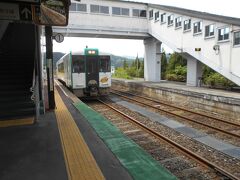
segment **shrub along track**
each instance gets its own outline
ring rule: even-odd
[[[218,138],[235,145],[240,147],[240,124],[231,119],[225,120],[225,117],[218,117],[211,115],[205,114],[191,110],[180,107],[164,102],[145,97],[135,94],[127,92],[115,90],[112,90],[112,94],[122,97],[134,103],[140,104],[142,106],[149,108],[153,111],[160,112],[175,119],[181,123],[188,124],[197,129],[199,129]]]
[[[114,103],[107,99],[103,99],[98,102],[90,101],[88,105],[105,116],[125,134],[153,156],[157,160],[170,171],[180,179],[216,179],[224,177],[227,177],[231,179],[240,179],[240,162],[215,150],[181,134],[167,127],[151,121],[151,120]]]

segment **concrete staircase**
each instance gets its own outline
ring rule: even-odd
[[[0,120],[19,119],[27,117],[31,117],[35,116],[35,103],[31,99],[32,93],[30,89],[32,85],[34,64],[34,56],[32,56],[32,53],[28,53],[20,50],[25,47],[30,45],[23,41],[19,41],[23,43],[21,47],[18,48],[14,46],[14,39],[24,38],[21,35],[21,28],[25,30],[27,29],[24,25],[18,29],[15,24],[10,24],[7,28],[5,33],[0,41],[0,88]],[[19,29],[19,33],[17,32]]]

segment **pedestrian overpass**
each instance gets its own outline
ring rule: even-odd
[[[236,18],[222,16],[201,12],[174,7],[126,1],[106,0],[81,0],[80,2],[72,1],[69,17],[69,25],[66,27],[53,27],[54,33],[61,33],[66,36],[75,37],[124,38],[125,39],[143,39],[145,47],[145,55],[144,60],[145,66],[144,72],[145,80],[150,81],[160,81],[161,67],[160,57],[161,55],[161,44],[163,43],[170,47],[174,51],[182,53],[188,59],[187,68],[187,85],[193,86],[197,86],[198,78],[202,76],[201,63],[205,64],[240,86],[240,19]]]

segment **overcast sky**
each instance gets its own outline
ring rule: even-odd
[[[123,56],[136,56],[137,54],[141,57],[145,56],[144,55],[144,50],[143,41],[139,40],[125,40],[115,39],[117,40],[110,39],[76,38],[65,38],[63,43],[59,44],[54,41],[54,51],[66,52],[73,51],[82,51],[86,45],[89,47],[98,48],[102,52],[112,53],[113,54]],[[188,9],[206,12],[221,15],[235,17],[240,18],[240,0],[230,0],[226,1],[218,0],[197,0],[199,1],[193,0],[133,0],[139,2],[144,2],[156,4],[173,6]],[[171,50],[166,47],[164,47],[167,52],[171,52]]]

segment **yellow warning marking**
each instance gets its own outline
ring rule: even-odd
[[[56,80],[55,81],[55,82],[65,95],[71,99],[74,103],[79,102],[80,102],[79,98],[76,97],[78,96],[76,96],[65,87]]]
[[[30,118],[19,119],[9,120],[4,120],[0,121],[0,127],[8,127],[15,126],[28,125],[32,125],[34,122],[34,117],[30,117]]]
[[[63,150],[64,154],[65,162],[68,174],[68,180],[100,180],[105,179],[93,156],[90,151],[81,134],[75,122],[70,113],[63,102],[57,90],[55,90],[55,94],[57,110],[56,108],[55,112],[56,116]]]

